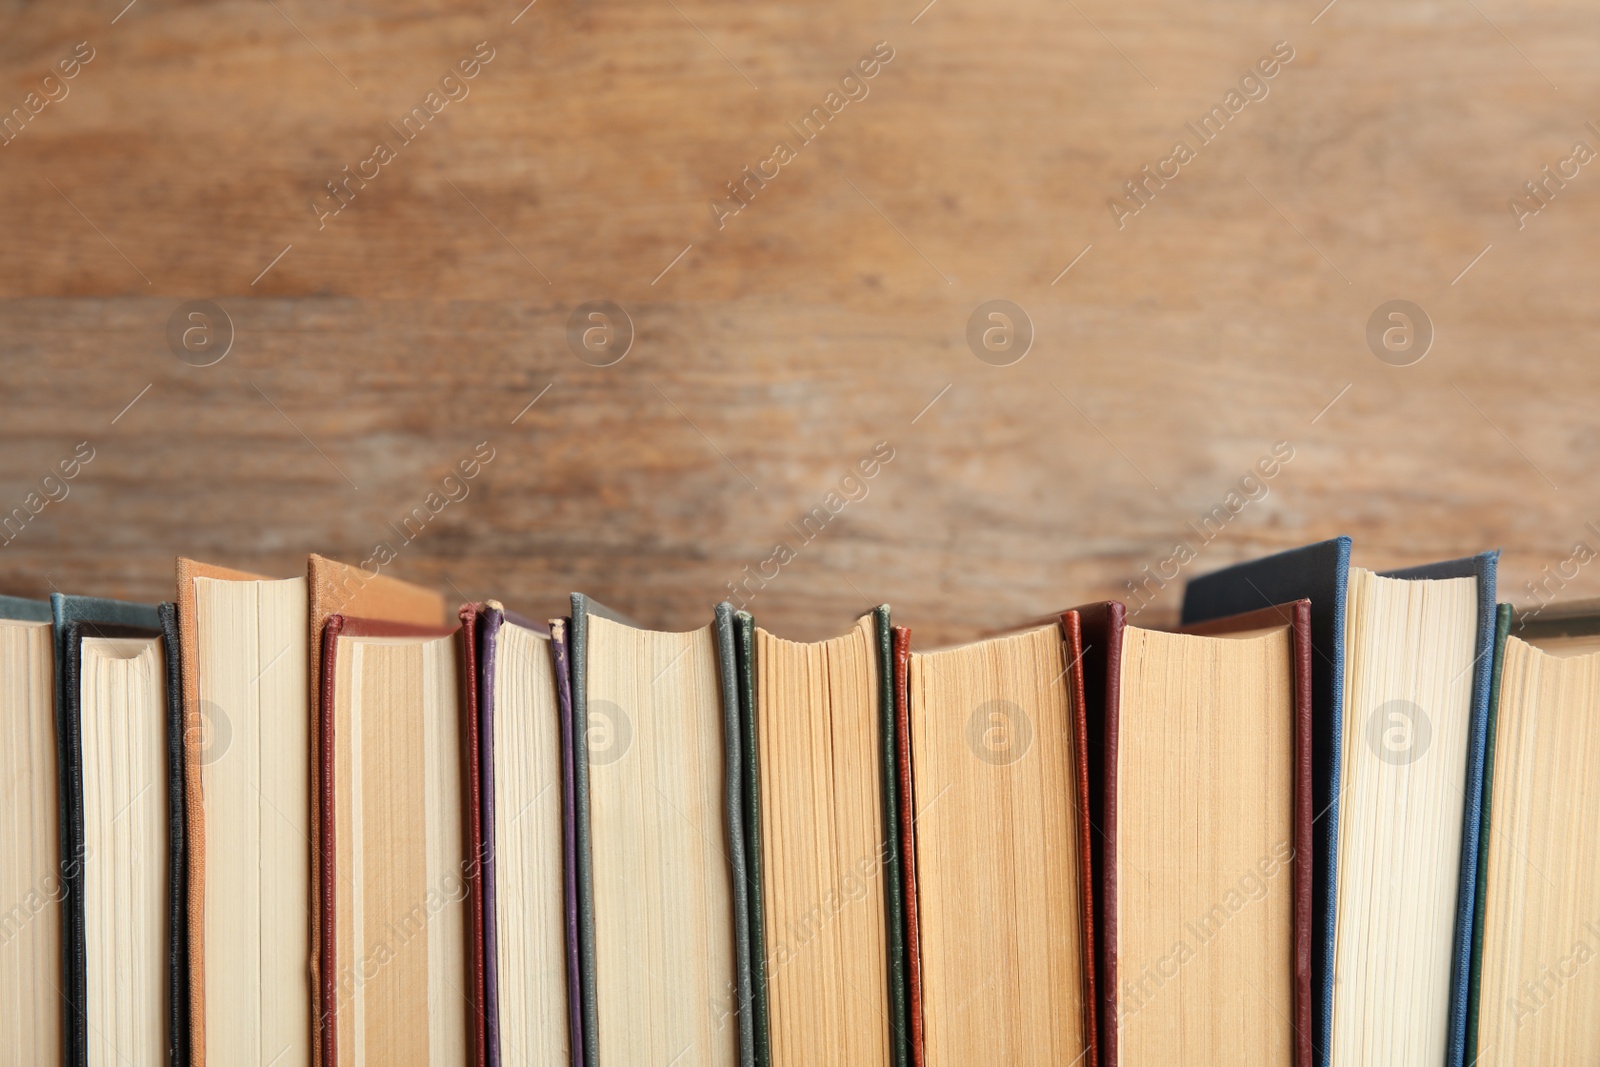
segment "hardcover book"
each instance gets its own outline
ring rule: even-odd
[[[309,607],[307,650],[311,731],[311,758],[315,769],[311,799],[311,821],[317,832],[313,835],[311,898],[313,918],[310,967],[317,1041],[313,1047],[313,1067],[339,1067],[336,1020],[340,1011],[339,976],[327,963],[334,948],[326,943],[327,925],[333,918],[339,884],[326,860],[331,828],[322,811],[332,785],[324,772],[331,762],[331,740],[322,729],[332,711],[328,699],[323,658],[326,623],[334,614],[347,613],[365,619],[423,628],[443,628],[445,619],[445,604],[438,594],[381,574],[376,575],[314,554],[308,560],[307,590]]]
[[[756,961],[756,1062],[797,1067],[835,1059],[854,1064],[905,1067],[911,1060],[907,1029],[904,887],[901,865],[899,748],[895,711],[889,611],[880,606],[841,638],[808,644],[781,640],[739,615],[741,689],[747,690],[743,739],[748,790],[747,868],[751,873],[753,955]]]
[[[907,715],[906,743],[911,785],[902,824],[911,851],[902,883],[916,902],[903,921],[916,946],[908,964],[916,1016],[910,1024],[911,1045],[929,1067],[1000,1061],[1012,1065],[1096,1063],[1092,894],[1089,887],[1089,830],[1077,619],[1059,617],[1044,625],[946,651],[912,652],[909,633],[896,636]]]
[[[172,604],[156,606],[58,594],[51,597],[54,626],[61,849],[65,858],[62,921],[66,1062],[76,1067],[103,1062],[159,1062],[181,1067],[187,1056],[182,744],[176,657],[176,617]]]
[[[1600,947],[1600,894],[1594,874],[1600,867],[1600,801],[1592,787],[1600,770],[1600,732],[1594,721],[1600,695],[1600,602],[1586,601],[1519,614],[1501,605],[1500,653],[1496,665],[1498,703],[1492,718],[1484,794],[1484,888],[1478,942],[1481,965],[1475,972],[1469,1052],[1482,1065],[1591,1062],[1600,1054],[1600,1023],[1592,1009],[1600,984],[1590,965]]]
[[[335,613],[326,623],[322,661],[321,784],[321,892],[322,972],[335,986],[324,993],[325,1025],[334,1038],[325,1049],[326,1062],[365,1067],[402,1063],[443,1067],[474,1061],[482,1046],[470,975],[481,963],[481,933],[471,923],[479,843],[473,840],[473,729],[463,712],[458,639],[453,629],[362,619]]]
[[[1494,643],[1496,553],[1380,574],[1350,566],[1350,540],[1340,538],[1231,568],[1190,582],[1182,619],[1191,623],[1304,596],[1312,602],[1314,846],[1318,854],[1313,955],[1315,1053],[1318,1067],[1348,1067],[1371,1062],[1464,1067],[1479,845],[1484,755]],[[1427,818],[1397,819],[1395,811],[1429,813]]]
[[[1100,1064],[1162,1062],[1179,1046],[1198,1063],[1310,1063],[1311,819],[1310,732],[1311,691],[1309,606],[1303,602],[1224,619],[1176,635],[1128,627],[1123,604],[1104,601],[1071,610],[1081,635],[1081,691],[1084,706],[1096,932],[1094,943]]]
[[[754,1054],[748,896],[737,672],[731,606],[720,605],[714,622],[683,634],[636,628],[580,594],[573,594],[569,645],[574,739],[580,958],[584,1058],[587,1065],[689,1062],[708,1067],[752,1067]]]
[[[176,567],[186,792],[188,983],[190,1062],[269,1067],[310,1067],[313,1046],[312,989],[306,964],[311,946],[312,823],[310,813],[312,772],[306,628],[308,607],[305,576],[276,580],[180,558]]]
[[[62,861],[60,795],[56,736],[54,667],[50,604],[0,595],[0,805],[7,817],[0,820],[0,1031],[8,1036],[0,1060],[7,1067],[61,1063],[64,1020],[62,916],[66,867]]]
[[[570,720],[563,718],[565,679],[559,676],[551,626],[523,619],[494,602],[462,608],[462,632],[470,677],[476,678],[480,752],[485,1020],[488,1065],[581,1065],[581,1024],[573,985],[578,973],[574,871],[568,862],[576,846],[569,798],[572,750]]]

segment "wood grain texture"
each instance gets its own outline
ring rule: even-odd
[[[272,574],[298,574],[309,550],[359,563],[383,540],[399,549],[388,572],[538,616],[564,611],[564,593],[579,588],[649,624],[689,629],[784,540],[796,552],[747,603],[764,627],[799,640],[841,633],[867,602],[889,601],[925,648],[1115,594],[1190,541],[1196,556],[1164,590],[1150,583],[1141,624],[1174,617],[1183,575],[1346,531],[1363,565],[1387,567],[1503,546],[1502,599],[1536,604],[1523,583],[1557,571],[1580,539],[1598,551],[1594,416],[1599,166],[1582,166],[1520,230],[1507,201],[1586,141],[1600,74],[1591,60],[1600,27],[1577,0],[1278,4],[902,2],[748,5],[719,0],[355,6],[351,3],[10,5],[0,56],[2,117],[84,40],[95,56],[0,152],[0,514],[10,513],[83,440],[96,458],[0,552],[0,588],[169,598],[175,553]],[[1280,40],[1295,57],[1120,229],[1107,202],[1172,148]],[[963,334],[977,304],[998,297],[1025,307],[1037,333],[1026,359],[1003,369],[975,359]],[[1363,337],[1372,310],[1396,297],[1420,303],[1437,331],[1426,359],[1403,369],[1376,360]],[[186,299],[216,300],[237,334],[222,363],[192,368],[167,351],[167,318]],[[623,362],[597,369],[568,350],[567,316],[591,299],[625,306],[637,335]],[[882,440],[895,458],[809,543],[789,531]],[[1185,524],[1218,506],[1278,440],[1294,458],[1207,544]],[[881,41],[894,55],[810,143],[789,130]],[[483,440],[495,458],[408,544],[393,529]],[[392,130],[481,41],[494,56],[408,144]],[[718,229],[711,204],[786,139],[795,157]],[[395,153],[333,218],[326,186],[384,141]],[[1565,596],[1600,593],[1600,569],[1571,564],[1550,588]]]

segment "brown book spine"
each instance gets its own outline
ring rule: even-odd
[[[909,1042],[913,1067],[922,1067],[924,1060],[921,966],[916,867],[915,824],[916,813],[913,782],[909,714],[909,684],[910,630],[903,626],[894,626],[891,630],[898,743],[900,828],[903,878],[904,916],[908,980]]]
[[[319,892],[317,929],[320,936],[319,971],[316,977],[319,1003],[317,1021],[322,1064],[330,1066],[337,1064],[336,1023],[337,1000],[335,922],[336,894],[336,845],[334,795],[334,697],[337,641],[345,623],[344,616],[336,614],[328,618],[323,633],[317,749],[318,845],[314,852],[320,858],[317,879]]]
[[[1204,635],[1287,625],[1292,635],[1295,717],[1294,733],[1293,858],[1292,867],[1293,903],[1295,1067],[1311,1067],[1313,1058],[1311,971],[1312,967],[1312,826],[1313,822],[1312,675],[1311,601],[1303,599],[1182,627],[1182,632]]]
[[[336,616],[373,620],[362,632],[380,632],[372,628],[386,621],[400,628],[389,632],[449,632],[441,628],[446,616],[443,599],[436,593],[375,571],[371,573],[312,553],[307,566],[309,614],[308,636],[312,763],[311,822],[318,846],[312,849],[312,907],[310,969],[313,1001],[312,1024],[312,1067],[338,1067],[332,1039],[337,987],[335,974],[329,965],[334,918],[333,898],[322,899],[323,886],[331,886],[330,873],[324,870],[324,847],[332,847],[332,815],[322,809],[325,798],[331,803],[331,778],[324,775],[324,752],[329,756],[325,768],[331,772],[332,668],[322,657],[330,647],[326,624]]]
[[[1060,616],[1067,667],[1072,732],[1074,789],[1080,862],[1081,929],[1083,960],[1083,1030],[1087,1042],[1085,1067],[1097,1067],[1099,1052],[1094,911],[1095,900],[1090,817],[1090,797],[1088,768],[1087,700],[1083,665],[1084,651],[1080,614],[1076,611],[1067,611]]]
[[[1097,903],[1093,944],[1097,1006],[1098,1055],[1100,1067],[1118,1067],[1117,930],[1117,770],[1122,642],[1126,613],[1122,603],[1109,601],[1074,608],[1079,620],[1083,645],[1080,663],[1084,687],[1089,815],[1091,822],[1090,868]]]

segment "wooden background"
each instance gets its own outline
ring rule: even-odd
[[[174,553],[287,576],[311,549],[358,563],[481,441],[495,457],[385,571],[544,616],[578,588],[659,627],[690,628],[881,440],[895,451],[869,487],[748,602],[762,624],[797,639],[837,634],[870,602],[888,601],[924,644],[959,640],[1083,600],[1122,594],[1282,440],[1294,458],[1184,569],[1195,574],[1256,554],[1347,531],[1364,565],[1392,566],[1504,547],[1501,599],[1534,604],[1524,584],[1564,564],[1579,540],[1600,551],[1594,462],[1600,163],[1583,168],[1519,229],[1507,200],[1583,141],[1600,150],[1600,15],[1579,0],[1300,3],[902,0],[775,4],[704,0],[421,4],[108,2],[5,5],[0,109],[12,110],[83,40],[95,55],[0,153],[0,511],[10,512],[82,441],[96,458],[0,552],[0,588],[170,598]],[[1123,229],[1106,205],[1282,40],[1295,58]],[[721,230],[709,206],[881,41],[895,58]],[[482,41],[494,57],[429,126],[321,228],[312,204]],[[1364,341],[1368,315],[1396,297],[1420,303],[1437,331],[1427,358],[1403,369],[1378,361]],[[998,297],[1026,308],[1037,337],[1020,363],[994,368],[969,352],[963,331],[976,305]],[[621,363],[594,368],[568,349],[567,316],[592,299],[622,304],[637,334]],[[234,323],[229,355],[203,369],[175,359],[164,334],[176,307],[213,299]],[[1600,566],[1571,565],[1561,596],[1600,593]],[[1173,582],[1139,620],[1171,620],[1181,595]]]

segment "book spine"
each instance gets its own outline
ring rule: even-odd
[[[898,740],[892,624],[888,605],[880,605],[874,612],[878,665],[878,681],[880,789],[883,800],[883,846],[887,968],[891,1049],[891,1060],[895,1067],[911,1067],[911,1020],[907,994],[904,880],[904,858],[902,854]]]
[[[566,674],[570,684],[571,758],[573,786],[576,916],[580,999],[582,1019],[581,1037],[574,1043],[581,1053],[583,1067],[598,1067],[598,1008],[596,982],[596,948],[594,940],[594,911],[590,833],[587,700],[587,643],[588,599],[581,594],[573,594],[568,640],[562,648],[567,654]]]
[[[741,717],[741,705],[733,606],[724,601],[715,608],[715,630],[719,666],[725,763],[724,808],[730,869],[732,914],[736,957],[735,975],[740,1064],[744,1067],[755,1067],[755,1047],[753,1011],[753,970],[746,829],[744,823],[745,788]]]
[[[768,997],[765,925],[760,756],[755,683],[754,622],[749,612],[736,612],[735,616],[736,648],[745,771],[745,860],[750,886],[749,917],[752,972],[752,1003],[755,1067],[771,1067],[770,1013]]]

